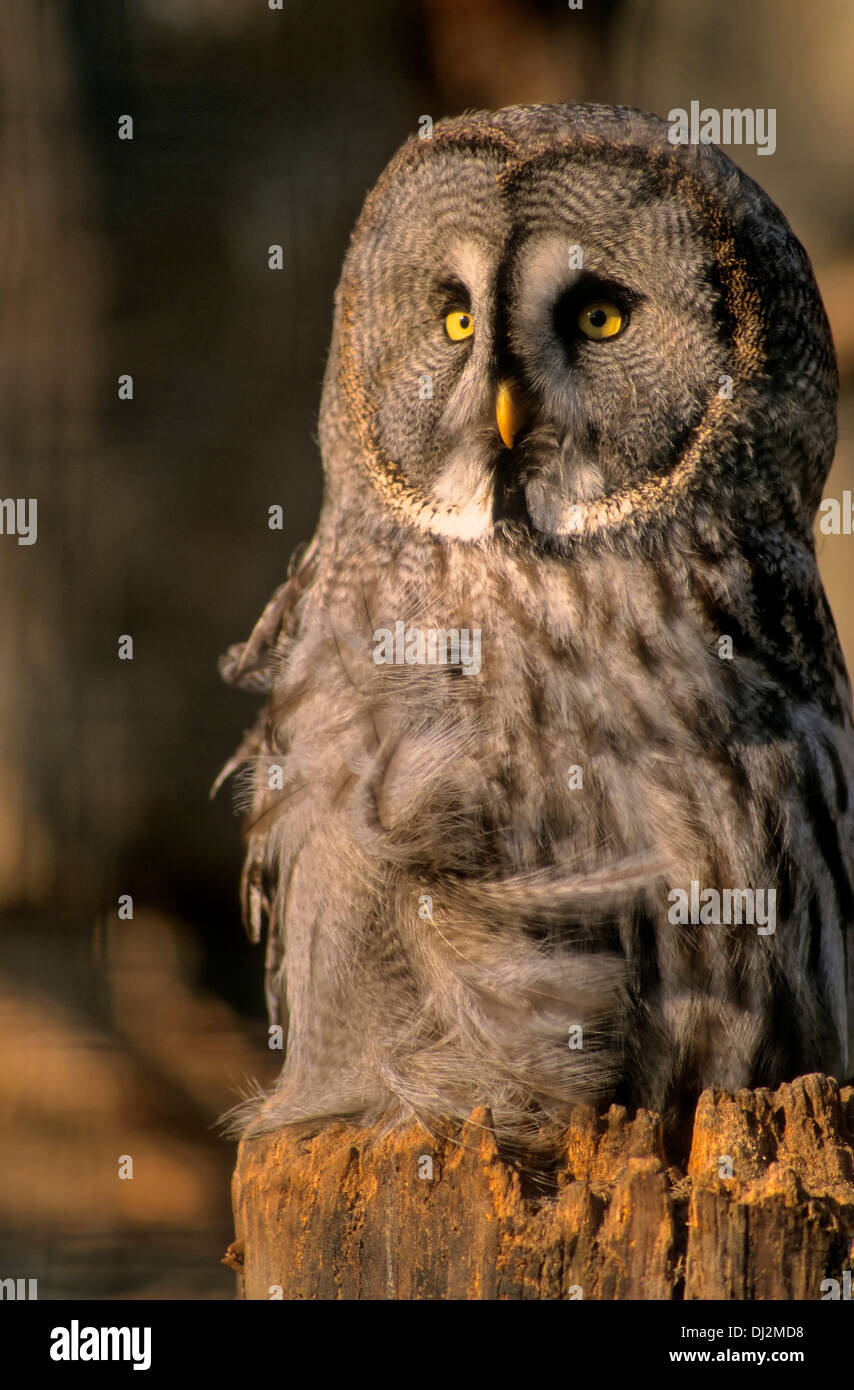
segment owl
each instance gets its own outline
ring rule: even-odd
[[[316,532],[246,641],[222,658],[225,679],[267,697],[263,713],[224,772],[239,770],[247,812],[243,907],[252,940],[266,932],[266,1003],[287,1044],[274,1091],[249,1098],[238,1118],[249,1134],[303,1121],[454,1123],[484,1104],[509,1144],[561,1123],[578,1102],[654,1108],[676,1134],[705,1086],[769,1087],[811,1070],[847,1076],[854,1017],[852,730],[849,682],[817,568],[811,529],[835,443],[836,365],[827,322],[807,256],[770,198],[713,145],[673,145],[664,121],[635,110],[594,105],[520,106],[448,120],[402,146],[367,198],[342,269],[319,416],[326,491]]]

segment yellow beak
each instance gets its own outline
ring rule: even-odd
[[[499,385],[496,400],[496,419],[499,433],[504,444],[508,449],[512,449],[514,440],[523,423],[523,412],[518,388],[512,380],[504,380]]]

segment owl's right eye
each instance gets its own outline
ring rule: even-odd
[[[624,325],[624,315],[616,304],[608,300],[600,300],[586,305],[578,315],[577,325],[585,337],[594,340],[603,340],[616,336]]]
[[[456,310],[447,314],[444,321],[446,333],[452,341],[461,341],[471,336],[474,330],[474,322],[472,312],[461,310]]]

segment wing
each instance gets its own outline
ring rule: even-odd
[[[317,536],[309,544],[299,547],[289,562],[287,579],[273,594],[245,643],[232,645],[219,661],[219,672],[226,683],[256,694],[271,696],[276,671],[298,633],[302,604],[317,575],[319,544]],[[284,943],[272,925],[272,905],[275,895],[275,885],[267,843],[269,824],[258,787],[254,789],[246,829],[246,850],[241,881],[241,906],[243,923],[251,940],[257,944],[267,926],[267,953],[266,960],[267,1001],[272,1021],[280,1021],[280,992],[274,985],[280,976]],[[219,774],[211,792],[212,797],[228,777],[272,749],[270,725],[271,707],[269,701]]]

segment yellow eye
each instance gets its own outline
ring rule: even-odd
[[[471,312],[458,310],[447,314],[445,318],[445,328],[449,338],[453,341],[460,341],[472,335],[474,330],[474,321]]]
[[[610,338],[617,334],[623,326],[624,317],[620,309],[611,301],[596,301],[585,306],[578,316],[577,325],[581,332],[590,339],[599,340]]]

